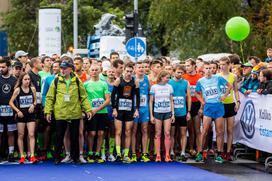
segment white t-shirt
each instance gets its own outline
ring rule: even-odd
[[[166,113],[171,112],[171,102],[170,98],[173,93],[173,89],[171,85],[167,84],[161,85],[163,84],[156,84],[152,86],[150,90],[150,94],[154,96],[154,112],[159,113]]]

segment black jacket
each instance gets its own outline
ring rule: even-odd
[[[262,94],[266,95],[267,94],[272,94],[272,81],[269,81],[265,83],[260,83],[259,88],[257,88],[262,90],[261,93]]]

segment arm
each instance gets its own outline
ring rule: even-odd
[[[135,91],[136,97],[136,110],[139,110],[140,104],[140,93],[139,86],[139,82],[137,79],[135,82],[136,87]]]
[[[34,97],[33,104],[29,107],[28,111],[29,113],[33,113],[36,105],[37,105],[37,98],[36,91],[35,87],[30,87],[33,93],[33,99]]]
[[[18,95],[19,95],[20,89],[18,88],[17,87],[14,91],[12,96],[9,102],[10,107],[16,112],[18,113],[21,112],[15,105],[14,102]]]
[[[110,94],[108,93],[106,94],[105,95],[105,99],[104,103],[99,106],[98,108],[93,110],[93,114],[94,114],[105,108],[108,104],[109,106],[110,100]]]
[[[54,81],[55,82],[54,80],[53,80],[46,95],[45,101],[45,105],[44,112],[46,114],[51,114],[53,111],[53,109],[56,97],[55,95],[57,90],[56,89]]]
[[[233,89],[236,102],[235,111],[236,112],[239,110],[240,104],[241,103],[240,100],[238,88],[237,78],[236,75],[234,81],[233,85]]]
[[[149,103],[150,111],[150,119],[151,123],[153,123],[154,125],[155,122],[153,114],[153,108],[154,96],[152,95],[150,95]]]
[[[175,115],[174,106],[173,95],[171,95],[170,98],[171,107],[172,115],[172,123],[176,122],[175,121]]]
[[[187,113],[188,111],[187,116],[187,117],[188,122],[191,118],[191,114],[190,114],[192,102],[191,99],[191,95],[189,82],[188,81],[187,92],[187,104],[188,108]]]
[[[221,101],[225,100],[228,95],[229,95],[230,91],[232,88],[231,84],[228,82],[227,81],[226,87],[227,85],[227,89],[224,95],[222,96],[221,97]]]
[[[83,111],[88,112],[92,111],[91,110],[91,107],[88,100],[86,91],[84,87],[82,82],[80,80],[79,83],[79,88],[80,96],[79,101],[80,99],[81,106],[83,109]]]
[[[47,77],[44,82],[43,86],[42,95],[42,105],[45,106],[45,101],[46,95],[48,91],[49,87],[50,86],[48,82],[49,80],[49,78]]]

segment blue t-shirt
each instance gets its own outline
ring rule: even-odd
[[[143,80],[139,82],[140,99],[140,109],[143,110],[149,111],[149,81],[147,76],[145,75],[144,74],[144,78]],[[136,95],[135,98],[135,105],[134,105],[136,108]],[[136,77],[135,78],[136,80]]]
[[[223,94],[221,91],[220,86],[225,86],[227,85],[227,81],[221,76],[217,75],[213,75],[209,78],[204,77],[198,80],[196,87],[196,91],[198,92],[202,92],[202,93],[204,97],[205,103],[217,103],[221,102],[220,99],[221,95]]]
[[[170,84],[173,88],[173,98],[174,104],[175,116],[185,116],[186,114],[186,98],[188,85],[189,85],[187,80],[181,79],[177,81],[172,79],[167,83]]]

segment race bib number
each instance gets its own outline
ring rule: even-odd
[[[13,112],[12,108],[8,105],[1,105],[0,108],[0,116],[2,117],[6,117],[13,116]]]
[[[184,108],[184,97],[180,96],[176,97],[173,97],[174,104],[174,108]]]
[[[102,98],[95,98],[97,99],[93,99],[92,102],[92,108],[98,108],[100,106],[104,103],[104,99]]]
[[[29,108],[33,103],[33,96],[31,95],[27,95],[29,96],[20,96],[19,99],[20,104],[20,108]]]
[[[211,87],[205,91],[206,98],[209,99],[213,99],[217,97],[218,97],[219,91],[218,93],[218,88],[216,87]]]
[[[132,109],[132,100],[126,99],[119,99],[119,105],[118,110],[131,111]]]
[[[69,94],[65,94],[64,97],[64,102],[70,102],[70,95]]]
[[[190,89],[191,96],[195,96],[195,92],[196,86],[192,85],[191,84]]]
[[[140,107],[146,107],[147,105],[147,96],[145,95],[141,95],[140,98]]]
[[[42,97],[41,92],[36,92],[37,102],[37,104],[41,104],[42,100]]]
[[[170,100],[166,99],[168,100],[164,99],[162,99],[158,100],[156,103],[155,101],[154,107],[155,107],[154,111],[157,112],[162,112],[160,113],[169,112],[171,111],[171,107]]]

